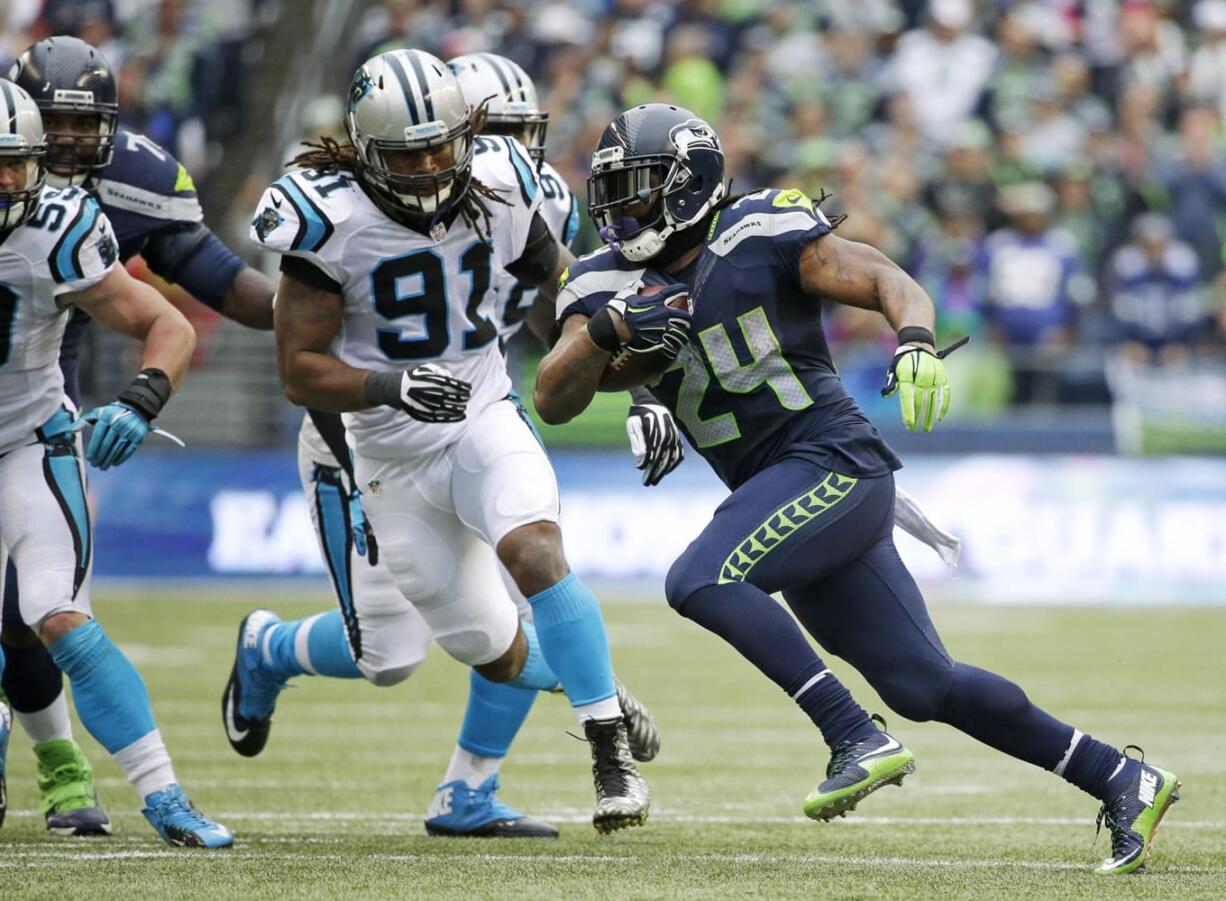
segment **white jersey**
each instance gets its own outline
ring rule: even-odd
[[[421,423],[399,410],[384,406],[344,415],[356,448],[368,457],[399,458],[429,453],[457,441],[483,408],[505,397],[511,389],[494,321],[498,281],[506,266],[522,257],[533,215],[541,208],[541,191],[525,148],[512,138],[481,138],[487,149],[474,155],[472,175],[506,202],[483,200],[490,213],[487,244],[460,216],[426,236],[399,224],[383,213],[348,174],[295,170],[279,178],[262,195],[251,230],[252,239],[268,250],[305,259],[338,285],[344,301],[342,326],[331,347],[332,355],[354,367],[379,371],[405,370],[427,362],[438,363],[474,387],[466,421],[453,424]]]
[[[29,221],[10,232],[0,243],[0,454],[37,440],[35,431],[47,422],[64,400],[64,384],[59,362],[60,345],[70,313],[69,305],[61,305],[61,296],[89,288],[107,275],[115,264],[119,252],[112,227],[96,201],[78,187],[59,190],[48,187],[41,192],[35,214]]]
[[[541,214],[552,235],[565,246],[569,247],[577,234],[579,227],[579,210],[577,198],[558,171],[547,161],[542,163],[539,175],[542,198]],[[537,294],[537,289],[527,288],[511,275],[503,273],[498,285],[498,310],[497,323],[500,336],[505,339],[516,333],[521,328]]]

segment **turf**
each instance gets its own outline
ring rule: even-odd
[[[845,820],[820,825],[800,817],[800,801],[818,778],[826,757],[808,722],[783,696],[716,640],[658,604],[609,604],[606,609],[619,674],[654,710],[664,735],[661,756],[645,768],[654,796],[648,827],[602,838],[588,824],[592,795],[586,746],[565,734],[576,729],[561,697],[542,697],[503,772],[505,801],[560,823],[564,834],[556,843],[429,839],[420,821],[452,748],[467,682],[464,670],[436,650],[409,683],[392,689],[306,678],[282,698],[269,747],[257,760],[239,759],[226,744],[218,713],[240,615],[260,603],[300,616],[326,604],[272,597],[100,593],[95,606],[105,625],[143,670],[181,778],[200,807],[230,825],[238,836],[235,849],[212,853],[169,849],[155,840],[130,789],[97,745],[85,737],[117,835],[103,840],[58,840],[41,830],[27,738],[15,734],[9,756],[10,814],[0,834],[0,896],[17,897],[161,898],[618,897],[803,896],[933,898],[1223,897],[1226,891],[1226,685],[1220,647],[1226,611],[1184,608],[1099,610],[940,606],[933,612],[955,656],[992,667],[1022,682],[1035,700],[1088,731],[1118,743],[1135,742],[1184,779],[1184,800],[1167,816],[1148,875],[1106,881],[1088,871],[1108,849],[1105,834],[1093,845],[1095,802],[1048,774],[1017,764],[937,724],[890,723],[917,753],[918,770],[902,790],[886,788]],[[881,702],[838,662],[836,668],[871,710]]]

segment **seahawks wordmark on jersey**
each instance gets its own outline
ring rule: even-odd
[[[58,362],[62,337],[70,312],[59,300],[65,295],[85,290],[105,277],[117,261],[118,247],[111,225],[95,200],[77,186],[59,190],[49,187],[42,190],[36,212],[29,221],[10,232],[0,245],[0,454],[35,440],[35,430],[44,425],[64,400],[64,381]]]
[[[495,191],[506,203],[484,200],[490,212],[487,243],[457,215],[446,228],[426,236],[397,223],[381,212],[348,173],[296,170],[281,177],[263,193],[252,223],[251,238],[270,251],[304,258],[340,286],[344,302],[342,326],[332,345],[332,354],[353,367],[381,371],[409,369],[426,362],[439,363],[474,387],[466,421],[454,424],[422,423],[389,406],[344,415],[358,450],[368,457],[397,458],[426,454],[455,442],[482,409],[508,395],[511,386],[497,340],[497,284],[505,269],[523,254],[532,218],[541,206],[541,190],[526,151],[514,138],[482,138],[500,146],[474,156],[473,178]]]

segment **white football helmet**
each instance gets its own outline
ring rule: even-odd
[[[446,63],[456,75],[469,105],[475,109],[486,103],[486,133],[509,134],[520,139],[539,166],[545,157],[548,114],[540,109],[537,92],[532,80],[520,66],[508,58],[490,53],[476,53],[454,57]]]
[[[363,164],[365,181],[378,194],[409,213],[429,219],[442,214],[462,199],[470,182],[473,151],[470,109],[454,73],[435,56],[416,49],[400,49],[377,55],[359,66],[350,87],[345,122],[347,133]],[[388,166],[387,151],[432,151],[449,144],[452,149],[452,164],[444,170],[400,175]]]
[[[45,160],[46,148],[41,115],[36,104],[25,90],[7,79],[0,79],[0,162],[24,162],[25,179],[22,187],[9,190],[0,187],[0,231],[10,230],[29,220],[36,210],[39,196],[46,179]]]

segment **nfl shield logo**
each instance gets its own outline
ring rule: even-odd
[[[436,222],[430,229],[430,236],[436,243],[442,241],[445,237],[447,232],[447,228],[445,224],[441,222]]]

